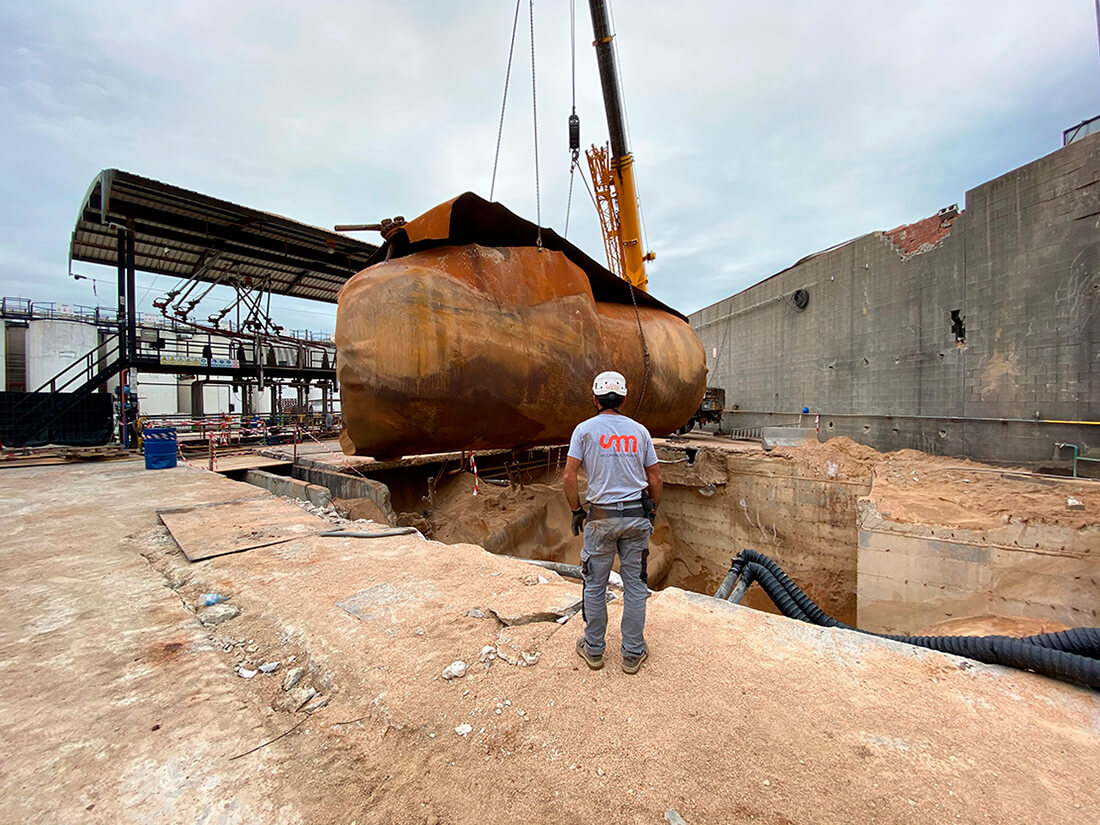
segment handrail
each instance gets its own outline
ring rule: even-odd
[[[85,381],[92,379],[96,373],[99,362],[109,362],[119,353],[119,342],[116,334],[112,343],[111,338],[100,344],[62,370],[34,391],[34,393],[48,392],[52,393],[63,392],[76,381],[82,377]],[[58,381],[67,373],[77,367],[81,367],[79,371],[75,373],[62,384],[58,385]]]
[[[0,301],[0,317],[47,320],[69,320],[103,326],[118,324],[116,308],[52,302],[40,302],[18,297],[2,297]],[[167,318],[157,313],[136,313],[137,325],[183,332],[195,332],[194,326],[174,318]],[[285,330],[283,336],[304,341],[333,343],[335,334],[308,330]],[[220,331],[230,334],[245,334],[251,332],[236,324],[229,318],[221,322]]]

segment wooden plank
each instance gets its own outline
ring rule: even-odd
[[[221,502],[190,507],[158,510],[158,515],[189,560],[193,562],[318,535],[332,526],[323,519],[310,515],[297,506],[269,496],[261,498]]]

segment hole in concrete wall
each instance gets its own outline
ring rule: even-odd
[[[869,433],[871,429],[870,425],[863,425],[863,429],[862,427],[864,433]]]
[[[956,309],[951,311],[951,328],[957,344],[961,344],[965,343],[965,328],[964,319],[961,315],[961,309]]]
[[[948,434],[946,430],[941,429],[938,434],[941,439],[945,439],[946,438]]]
[[[830,430],[834,429],[834,422],[830,420],[827,424],[827,428]]]

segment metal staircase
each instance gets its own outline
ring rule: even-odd
[[[108,338],[32,392],[26,393],[21,399],[4,411],[4,445],[10,447],[52,442],[51,431],[66,415],[71,413],[87,398],[106,384],[109,379],[120,373],[124,364],[120,344],[120,337],[116,334]]]

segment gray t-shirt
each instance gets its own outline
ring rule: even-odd
[[[625,415],[607,413],[596,415],[580,423],[573,432],[567,456],[582,461],[587,477],[587,501],[597,505],[607,505],[640,499],[640,492],[648,486],[644,469],[658,462],[651,438],[646,428]]]

